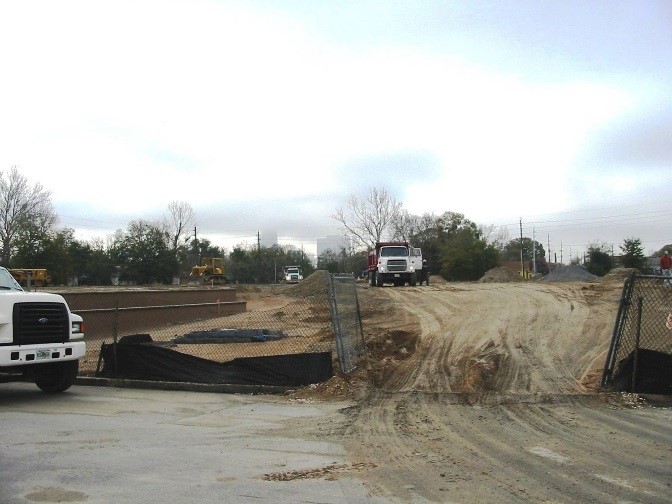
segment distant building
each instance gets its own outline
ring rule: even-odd
[[[260,230],[260,246],[268,248],[278,245],[278,235],[276,230]]]
[[[329,235],[325,237],[317,239],[317,253],[318,257],[324,252],[330,250],[335,253],[341,254],[345,249],[345,254],[349,256],[351,249],[350,244],[346,237],[339,235]]]

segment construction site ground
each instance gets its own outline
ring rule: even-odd
[[[201,429],[189,435],[175,433],[168,444],[163,437],[142,444],[148,460],[132,450],[136,470],[149,473],[143,478],[127,476],[124,481],[148,484],[155,502],[171,501],[169,491],[175,487],[187,499],[220,495],[223,502],[276,502],[288,497],[294,502],[369,502],[420,503],[477,502],[672,502],[672,410],[669,398],[601,391],[599,383],[613,329],[623,283],[630,271],[616,271],[601,280],[569,274],[562,282],[523,281],[502,271],[492,271],[479,282],[449,283],[432,276],[429,286],[376,288],[357,284],[367,351],[356,372],[280,396],[248,396],[235,399],[240,420],[216,394],[186,394],[158,396],[159,391],[124,393],[135,401],[135,407],[108,397],[95,397],[85,413],[89,387],[73,387],[63,402],[23,400],[25,384],[9,385],[9,396],[0,388],[0,407],[24,421],[43,413],[46,422],[54,422],[53,412],[123,417],[125,427],[96,427],[107,441],[99,446],[82,434],[73,437],[82,449],[99,449],[100,457],[127,457],[124,428],[137,429],[145,413],[165,431],[169,425]],[[71,495],[92,502],[106,501],[87,491],[87,478],[73,478],[68,486],[56,476],[41,483],[28,477],[31,461],[15,460],[10,472],[15,502],[30,502]],[[192,450],[198,462],[214,464],[200,469],[197,481],[177,476],[185,443],[198,442],[198,450]],[[268,289],[240,287],[239,297],[248,301],[248,309],[271,309],[280,305]],[[68,443],[58,432],[42,439],[38,429],[33,437],[15,441],[40,453],[56,442]],[[124,491],[111,479],[109,485],[98,479],[88,481],[101,497]],[[283,297],[311,286],[310,277],[304,283],[284,289]],[[163,479],[158,474],[164,466],[175,473]],[[239,435],[244,443],[225,444]],[[241,464],[224,463],[240,456]],[[14,441],[1,448],[5,456]],[[246,461],[252,452],[257,454],[254,462]],[[96,407],[112,408],[95,414]]]
[[[361,287],[360,298],[369,354],[355,374],[315,387],[313,398],[347,395],[354,399],[352,406],[321,422],[295,422],[287,425],[285,434],[312,432],[318,438],[343,438],[349,458],[374,494],[403,502],[672,502],[672,411],[668,397],[646,397],[601,392],[599,385],[625,279],[632,271],[618,269],[602,279],[577,280],[582,272],[569,269],[554,282],[527,281],[495,271],[475,283],[447,283],[433,276],[428,287]]]

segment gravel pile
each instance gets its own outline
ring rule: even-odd
[[[589,281],[598,279],[599,277],[588,272],[585,267],[578,265],[557,265],[548,275],[542,277],[540,281],[552,282],[573,281]]]

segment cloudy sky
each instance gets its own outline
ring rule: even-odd
[[[480,224],[504,226],[515,239],[522,219],[525,236],[534,236],[566,261],[592,241],[620,245],[624,238],[640,238],[648,252],[672,242],[672,5],[669,1],[460,1],[163,0],[61,1],[2,2],[0,11],[0,172],[15,166],[30,180],[49,190],[61,225],[74,228],[79,238],[104,237],[134,220],[161,218],[171,201],[189,202],[195,211],[199,233],[219,245],[255,242],[257,230],[276,230],[280,240],[312,246],[317,238],[338,232],[332,215],[352,194],[363,195],[372,187],[386,188],[411,214],[457,212]]]

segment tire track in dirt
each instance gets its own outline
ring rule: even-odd
[[[567,338],[574,340],[591,312],[585,303],[565,299],[553,287],[545,286],[531,290],[524,285],[505,288],[498,286],[481,286],[471,289],[467,288],[459,290],[438,287],[431,290],[418,288],[388,289],[390,296],[396,304],[412,309],[413,314],[418,317],[421,333],[415,359],[410,361],[387,381],[385,389],[398,391],[419,390],[434,392],[460,391],[477,392],[483,389],[546,392],[565,392],[578,388],[578,378],[566,364],[564,345]],[[478,376],[479,368],[483,368],[481,374],[486,376]]]
[[[643,411],[608,402],[600,395],[570,395],[580,389],[586,363],[594,362],[609,342],[607,318],[615,314],[616,308],[611,302],[587,302],[580,287],[531,284],[501,285],[459,284],[459,288],[444,286],[429,288],[383,289],[397,309],[407,309],[418,319],[420,334],[415,353],[392,374],[380,390],[375,390],[355,408],[348,411],[344,432],[347,447],[356,461],[366,464],[371,489],[395,502],[606,502],[622,501],[671,502],[671,412],[646,409],[646,427],[637,426]]]

